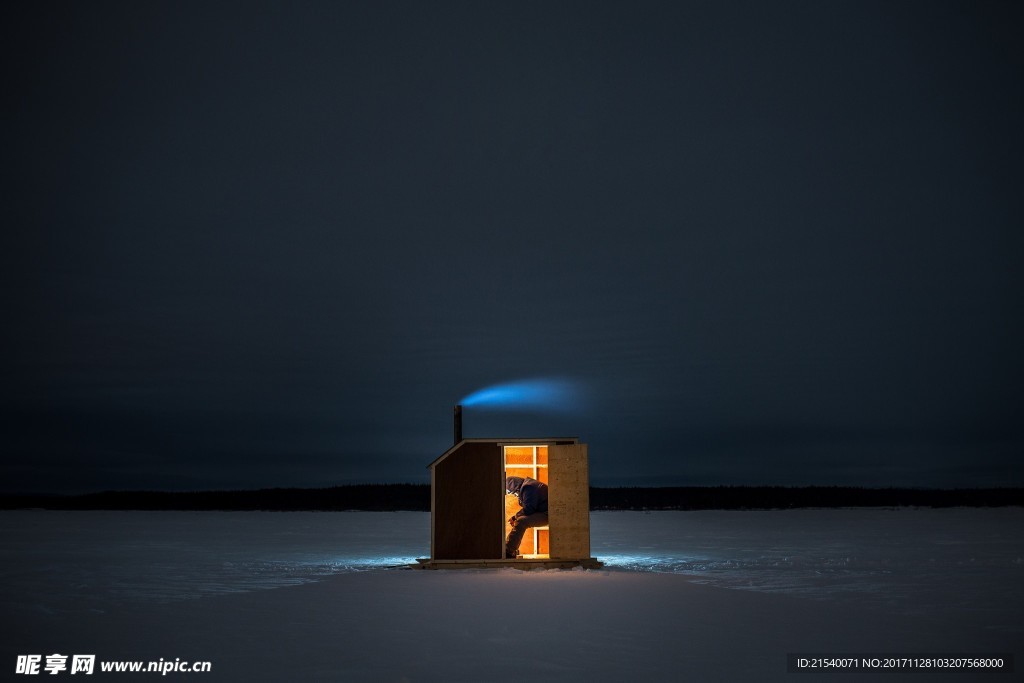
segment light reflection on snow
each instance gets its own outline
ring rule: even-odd
[[[680,574],[693,582],[734,589],[784,593],[822,600],[845,600],[900,608],[907,613],[925,613],[938,604],[951,609],[1000,609],[1024,603],[1024,569],[1018,561],[1024,539],[1017,530],[1022,520],[1020,509],[969,509],[945,510],[869,509],[741,512],[715,511],[681,512],[598,512],[591,515],[593,552],[611,571],[636,571]]]
[[[416,558],[412,556],[382,556],[380,557],[368,557],[340,559],[328,564],[331,569],[330,573],[336,573],[344,571],[363,571],[405,567],[416,564]]]
[[[725,588],[794,594],[821,600],[844,600],[895,606],[908,614],[941,605],[950,609],[1010,609],[1024,604],[1024,509],[982,510],[820,510],[757,512],[596,512],[591,515],[592,555],[602,561],[606,572],[650,572],[678,574],[686,580]],[[430,520],[427,513],[182,513],[154,513],[9,511],[0,514],[0,601],[49,614],[68,609],[102,610],[115,603],[175,601],[309,583],[347,572],[383,571],[414,564],[416,558],[429,555]]]
[[[429,549],[429,514],[417,513],[109,512],[12,511],[0,513],[0,600],[48,613],[74,608],[105,610],[107,604],[134,602],[168,602],[297,585],[321,580],[333,574],[387,569],[416,562]]]
[[[673,573],[685,571],[699,565],[699,561],[664,556],[648,555],[611,553],[613,554],[603,554],[600,558],[606,568],[615,570],[644,571],[666,573]]]

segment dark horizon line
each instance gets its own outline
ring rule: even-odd
[[[138,494],[143,493],[166,494],[207,494],[224,493],[228,494],[279,491],[318,491],[362,487],[430,487],[430,483],[398,482],[359,482],[321,486],[263,486],[252,488],[164,489],[149,488],[103,489],[73,493],[64,493],[49,491],[0,491],[0,499],[14,497],[48,497],[65,498],[117,494]],[[589,485],[590,489],[610,490],[629,489],[657,490],[662,489],[770,489],[775,490],[828,489],[884,491],[916,491],[939,492],[968,491],[1024,491],[1024,486],[968,486],[946,487],[932,486],[832,484],[808,484],[804,485],[774,484],[677,484],[661,485],[623,484],[619,485]]]
[[[991,507],[1024,506],[1024,488],[1012,487],[943,489],[839,486],[769,486],[722,485],[718,486],[662,487],[590,487],[590,510],[640,510],[765,509],[867,507]],[[74,510],[138,510],[333,511],[352,510],[375,511],[430,511],[430,484],[357,484],[318,488],[279,488],[248,490],[182,491],[127,490],[79,494],[0,494],[0,510],[29,509]]]

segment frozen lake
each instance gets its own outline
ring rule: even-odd
[[[867,604],[900,614],[968,613],[1001,629],[1024,610],[1024,508],[972,509],[863,509],[778,511],[592,512],[592,550],[610,572],[652,572],[684,575],[688,580],[726,588],[790,594],[812,599]],[[54,614],[106,610],[115,605],[176,601],[313,582],[331,575],[401,566],[429,554],[429,515],[425,513],[129,512],[12,511],[0,513],[0,597],[7,611]]]

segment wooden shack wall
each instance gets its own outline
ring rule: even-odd
[[[549,450],[549,501],[550,555],[551,559],[585,559],[590,557],[589,494],[588,454],[586,444],[552,446]]]
[[[478,443],[466,442],[433,467],[432,553],[434,559],[501,559],[503,552],[502,525],[504,521],[501,514],[503,491],[501,448],[495,443]]]

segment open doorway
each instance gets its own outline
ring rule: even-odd
[[[548,472],[549,456],[547,445],[526,445],[519,444],[502,446],[504,471],[502,478],[502,487],[506,477],[512,476],[535,479],[545,484],[549,482]],[[550,557],[550,549],[549,526],[529,528],[522,541],[519,552],[525,559],[546,559]],[[503,539],[508,536],[511,528],[507,520],[515,514],[520,508],[516,495],[504,495],[504,535]]]

